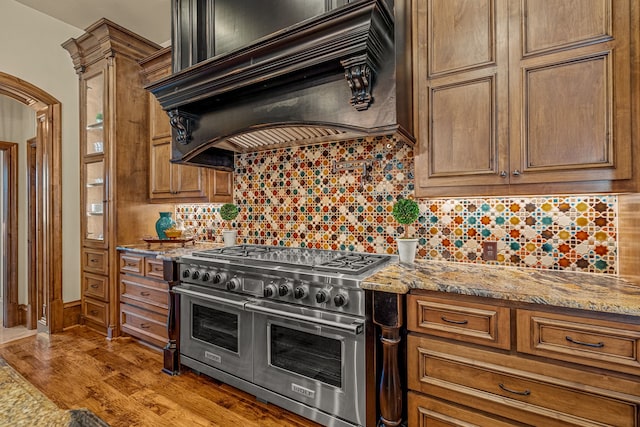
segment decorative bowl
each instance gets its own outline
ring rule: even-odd
[[[176,239],[181,237],[183,232],[183,231],[178,229],[172,228],[170,228],[165,230],[165,235],[170,239]]]

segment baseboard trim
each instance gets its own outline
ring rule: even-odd
[[[76,301],[63,303],[63,330],[76,326],[80,324],[81,311],[81,299]]]

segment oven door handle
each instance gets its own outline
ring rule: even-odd
[[[364,324],[360,322],[345,323],[313,317],[307,316],[300,314],[287,312],[280,310],[273,309],[251,303],[247,303],[245,306],[245,310],[261,313],[275,315],[279,317],[296,320],[305,321],[305,322],[327,326],[349,332],[354,335],[357,335],[363,332]]]
[[[178,287],[174,287],[173,291],[177,293],[199,298],[207,301],[211,301],[216,302],[230,306],[233,306],[241,309],[245,307],[246,300],[237,301],[205,293],[195,291],[188,289]]]

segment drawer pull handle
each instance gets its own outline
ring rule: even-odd
[[[525,396],[527,396],[531,394],[530,390],[527,389],[523,391],[518,391],[507,388],[507,387],[503,385],[505,384],[499,383],[499,387],[504,391],[514,394]]]
[[[572,343],[579,345],[596,348],[600,348],[604,347],[605,344],[603,342],[593,343],[589,343],[576,340],[573,339],[569,336],[565,336],[566,340]]]
[[[98,289],[99,285],[95,284],[91,284],[90,287],[93,289]]]
[[[143,329],[149,329],[150,327],[150,325],[146,324],[142,324],[139,326]]]
[[[140,294],[142,296],[149,296],[150,294],[149,292],[141,291]]]
[[[89,260],[91,263],[97,263],[98,261],[98,259],[95,259],[93,258]]]
[[[100,313],[96,310],[90,310],[90,314],[94,316],[98,315]]]
[[[462,320],[460,321],[448,319],[444,316],[441,316],[441,320],[442,320],[445,322],[453,324],[464,325],[468,324],[468,320]]]

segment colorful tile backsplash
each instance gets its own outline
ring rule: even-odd
[[[295,147],[236,155],[234,199],[240,208],[240,215],[232,225],[239,230],[239,243],[294,246],[382,253],[397,253],[395,238],[404,233],[404,228],[391,217],[392,206],[397,198],[413,194],[413,155],[411,147],[391,137],[377,137],[303,147]],[[419,237],[418,258],[549,269],[564,269],[597,273],[615,274],[617,269],[617,196],[586,195],[565,197],[535,197],[456,199],[427,199],[419,201],[421,214],[417,222],[409,227],[409,232]],[[221,241],[221,230],[227,226],[219,217],[220,204],[186,204],[177,206],[175,217],[195,229],[201,238]],[[353,171],[335,171],[334,162],[371,160],[373,165],[368,177],[363,175],[362,164],[353,164]],[[497,261],[483,261],[482,256],[482,241],[496,241],[498,248]]]

